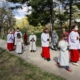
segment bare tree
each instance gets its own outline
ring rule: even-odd
[[[0,9],[0,35],[1,33],[2,28],[4,32],[4,33],[9,31],[7,30],[10,29],[15,25],[15,19],[13,13],[12,15],[12,10],[8,9],[8,3],[6,2],[7,3],[2,2],[3,5]]]

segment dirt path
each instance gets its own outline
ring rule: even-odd
[[[57,75],[61,76],[67,79],[68,80],[80,80],[80,66],[79,64],[79,66],[76,66],[70,63],[70,66],[72,70],[72,72],[67,72],[64,68],[60,68],[56,67],[55,63],[56,63],[59,53],[60,52],[56,51],[50,50],[51,54],[51,61],[48,62],[45,60],[40,56],[41,52],[41,47],[37,47],[37,51],[34,53],[29,52],[29,46],[24,46],[24,50],[23,54],[19,55],[15,53],[15,51],[10,52],[15,55],[20,57],[28,62],[33,64],[41,68],[42,69],[51,73],[53,73]],[[2,40],[0,40],[0,47],[7,50],[6,47],[6,41]],[[79,63],[80,64],[80,61]]]

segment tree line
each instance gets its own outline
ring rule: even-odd
[[[73,20],[75,23],[75,19],[79,18],[80,13],[78,12],[80,7],[80,1],[78,0],[42,0],[44,1],[40,0],[8,0],[8,1],[16,3],[17,2],[23,3],[22,4],[26,2],[27,5],[32,7],[32,13],[29,15],[27,15],[29,23],[34,26],[38,26],[40,24],[44,26],[49,23],[51,23],[52,28],[54,29],[54,25],[57,21],[57,25],[58,23],[60,27],[61,27],[61,29],[64,23],[65,22],[69,22],[68,27],[68,28],[70,32],[70,27],[71,27]]]
[[[0,35],[3,33],[8,33],[8,30],[12,28],[15,24],[15,19],[13,13],[12,15],[12,11],[7,8],[7,4],[3,3],[2,2],[3,6],[1,7],[0,8]]]

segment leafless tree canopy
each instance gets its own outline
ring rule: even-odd
[[[13,27],[15,24],[15,20],[14,15],[13,15],[11,10],[6,7],[8,7],[7,3],[3,3],[3,6],[0,8],[0,34],[3,34],[1,32],[6,33],[7,33],[9,29],[13,28]]]

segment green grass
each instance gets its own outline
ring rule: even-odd
[[[0,34],[0,39],[1,39],[7,40],[7,36],[5,34],[2,39],[2,37]]]
[[[34,34],[37,36],[37,43],[36,41],[37,46],[41,46],[41,33],[43,32],[38,32]]]
[[[11,54],[3,49],[0,48],[0,80],[65,80],[65,79],[59,76],[46,72],[35,66],[29,63],[28,63],[25,61],[19,58],[18,57]]]

